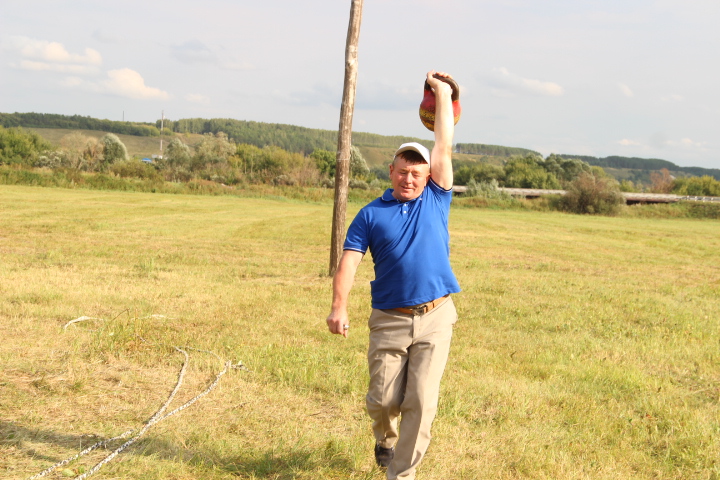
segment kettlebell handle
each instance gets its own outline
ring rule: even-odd
[[[448,77],[444,77],[434,73],[433,77],[442,81],[450,85],[452,89],[451,100],[454,102],[459,100],[460,89],[457,83],[454,79]],[[424,90],[428,91],[432,89],[426,79],[424,86]]]

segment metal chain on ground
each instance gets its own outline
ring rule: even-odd
[[[44,476],[56,469],[67,464],[68,464],[86,454],[99,447],[103,447],[109,443],[129,436],[134,430],[129,430],[118,436],[98,442],[75,455],[59,462],[39,473],[28,478],[28,480],[33,480]]]
[[[137,441],[151,426],[185,409],[210,392],[218,383],[220,379],[231,367],[231,362],[226,362],[225,366],[222,371],[218,373],[213,383],[205,390],[189,401],[172,411],[160,417],[155,416],[134,436],[85,473],[76,477],[75,480],[83,480],[95,473],[106,464],[125,449]],[[183,351],[176,347],[174,348]]]
[[[173,345],[174,349],[183,354],[185,358],[175,386],[165,402],[155,414],[150,418],[139,432],[107,456],[88,471],[78,476],[73,480],[84,480],[96,472],[120,453],[139,439],[149,428],[163,420],[182,411],[213,390],[217,385],[222,377],[231,369],[241,369],[249,371],[241,362],[234,364],[230,361],[224,362],[224,368],[216,376],[214,381],[203,391],[182,405],[168,413],[164,414],[170,404],[181,387],[189,361],[188,352],[179,347]],[[54,470],[75,460],[97,448],[130,435],[134,430],[129,430],[118,436],[98,442],[75,455],[59,462],[26,480],[33,480],[43,477]],[[210,354],[223,361],[215,352],[190,347],[183,347],[188,349]],[[81,317],[68,323],[66,327],[72,323],[97,318]],[[140,339],[147,343],[152,344],[143,338],[138,335]]]

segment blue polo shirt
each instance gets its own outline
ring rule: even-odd
[[[378,309],[388,309],[422,304],[452,293],[456,293],[461,290],[449,263],[449,243],[448,220],[449,210],[452,199],[452,190],[444,190],[431,179],[422,194],[412,201],[400,202],[392,196],[393,190],[389,189],[381,196],[362,208],[349,227],[343,249],[364,253],[370,248],[374,262],[375,280],[371,282],[372,307]]]

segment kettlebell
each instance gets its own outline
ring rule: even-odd
[[[419,113],[421,121],[425,127],[434,132],[436,104],[435,95],[426,79],[424,86],[424,92],[423,99],[420,105]],[[454,119],[454,124],[457,124],[461,115],[461,106],[459,100],[460,89],[457,83],[454,79],[440,76],[434,73],[434,77],[450,85],[452,89],[451,97]]]

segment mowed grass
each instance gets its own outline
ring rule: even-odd
[[[119,134],[115,134],[125,145],[130,156],[149,157],[153,154],[160,154],[160,137],[148,137],[132,135]],[[99,139],[107,133],[102,131],[77,129],[41,128],[26,128],[35,132],[54,145],[61,145],[62,138],[74,132],[78,132],[86,136],[93,137]],[[195,145],[202,139],[202,135],[198,134],[165,134],[163,137],[163,146],[166,147],[171,139],[176,136],[189,145]]]
[[[249,370],[233,370],[221,378],[217,388],[184,411],[160,423],[92,478],[134,479],[382,479],[385,475],[373,465],[371,427],[364,410],[371,259],[362,262],[351,298],[351,336],[346,341],[325,331],[332,286],[327,271],[332,205],[291,200],[108,192],[0,185],[0,478],[26,478],[98,441],[141,426],[164,403],[175,384],[184,358],[171,345],[212,351],[224,360],[244,363]],[[588,217],[562,214],[462,208],[451,212],[452,262],[464,292],[454,296],[460,313],[430,448],[418,479],[720,479],[720,334],[720,221]],[[204,390],[224,364],[208,352],[189,350],[190,362],[183,387],[170,410]],[[63,468],[67,474],[84,472],[109,452],[101,449]],[[349,220],[362,205],[350,203]],[[64,325],[82,316],[99,318]]]

